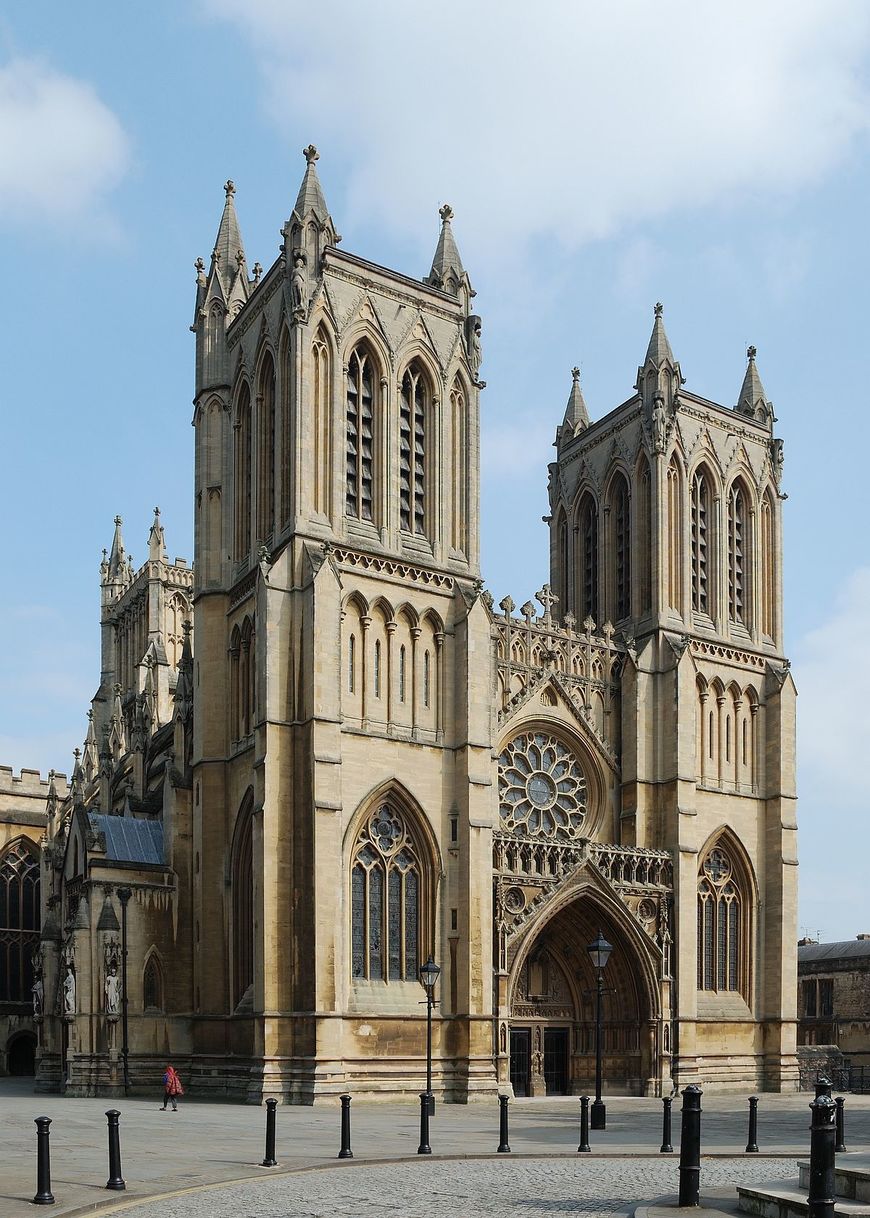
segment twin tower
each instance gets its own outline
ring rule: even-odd
[[[687,390],[657,307],[650,345],[628,401],[591,423],[576,373],[549,477],[550,583],[518,611],[509,597],[496,608],[479,578],[480,325],[446,205],[430,274],[417,280],[342,250],[309,147],[305,175],[274,265],[248,267],[230,184],[210,267],[198,262],[196,310],[195,483],[192,788],[189,865],[176,881],[190,895],[178,934],[188,938],[193,974],[187,1002],[166,1013],[167,1037],[183,1051],[190,1076],[232,1092],[305,1101],[345,1091],[419,1092],[424,1069],[425,1029],[418,970],[430,954],[440,967],[434,1041],[434,1086],[456,1100],[510,1086],[521,1095],[585,1090],[594,1067],[588,945],[600,929],[613,945],[605,1020],[605,1078],[610,1089],[649,1094],[694,1080],[721,1087],[795,1087],[796,856],[794,810],[794,691],[782,648],[780,448],[753,352],[735,406],[719,406]]]

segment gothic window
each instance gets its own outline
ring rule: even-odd
[[[350,634],[348,648],[348,693],[355,693],[356,639],[354,634]]]
[[[710,615],[712,601],[711,596],[712,545],[712,521],[711,516],[712,506],[709,477],[704,470],[700,470],[695,474],[692,484],[692,608],[697,612]]]
[[[406,700],[406,646],[402,645],[399,651],[399,701],[404,704]]]
[[[761,503],[760,519],[761,561],[760,567],[761,583],[761,630],[768,638],[773,639],[775,632],[775,594],[776,584],[774,530],[774,514],[771,500],[768,494],[764,494]]]
[[[153,953],[147,961],[143,975],[143,1006],[146,1011],[163,1011],[163,989],[161,969],[157,958]]]
[[[323,331],[319,330],[312,348],[313,380],[313,435],[314,457],[314,485],[313,490],[314,510],[329,517],[331,508],[331,397],[329,348]]]
[[[181,657],[184,637],[184,624],[189,618],[189,608],[185,597],[178,592],[169,598],[166,611],[166,643],[167,657],[172,667],[177,668]]]
[[[650,467],[644,459],[639,475],[638,486],[637,540],[639,609],[641,613],[648,613],[652,606],[652,579],[651,480]]]
[[[264,358],[260,376],[258,397],[259,407],[258,433],[259,469],[257,496],[257,541],[262,542],[271,536],[274,530],[275,444],[276,425],[275,402],[275,369],[271,355],[267,354]]]
[[[34,848],[20,838],[8,848],[0,859],[0,1002],[30,1003],[33,980],[33,956],[39,946],[40,918],[40,873],[38,856]]]
[[[377,638],[374,645],[374,695],[377,699],[381,697],[382,674],[382,654],[381,641]]]
[[[293,475],[295,464],[295,416],[291,409],[292,368],[290,338],[289,331],[284,329],[281,340],[279,355],[282,451],[281,508],[281,521],[285,523],[293,516]]]
[[[587,804],[587,783],[581,767],[574,753],[558,737],[539,731],[517,735],[506,745],[498,759],[498,778],[501,828],[516,836],[568,841],[582,836]]]
[[[577,532],[578,608],[577,617],[581,623],[588,618],[598,622],[598,514],[595,502],[591,495],[586,493],[580,502],[577,517]]]
[[[426,708],[430,707],[431,697],[431,655],[428,649],[424,653],[423,692],[423,701]]]
[[[428,420],[431,398],[424,375],[416,364],[412,364],[404,373],[401,386],[399,452],[400,480],[400,526],[406,531],[422,535],[427,533],[427,466]]]
[[[243,739],[252,733],[254,727],[256,707],[256,670],[255,635],[251,619],[246,617],[239,635],[239,652],[237,666],[238,677],[234,682],[238,708],[236,719],[238,726],[238,739]]]
[[[746,626],[747,622],[748,517],[746,493],[739,482],[732,486],[728,499],[728,586],[729,620]]]
[[[245,383],[240,392],[234,436],[234,535],[235,541],[234,550],[236,561],[241,560],[249,554],[251,546],[251,447],[252,443],[251,428],[251,397],[249,387]]]
[[[682,537],[682,503],[680,471],[673,458],[669,464],[667,476],[668,544],[667,551],[668,573],[668,597],[669,607],[681,613],[683,608],[682,583],[682,558],[683,554]]]
[[[368,817],[354,847],[351,876],[351,941],[352,975],[355,980],[398,981],[417,981],[421,951],[421,921],[422,873],[420,857],[405,817],[393,803],[383,802]]]
[[[239,811],[233,848],[232,883],[233,936],[233,1007],[237,1006],[253,982],[253,794],[249,791]]]
[[[453,467],[453,509],[452,544],[454,549],[465,556],[468,552],[468,492],[469,462],[467,435],[467,408],[465,396],[461,383],[456,381],[450,394],[450,404],[453,434],[452,439]]]
[[[612,611],[616,622],[631,615],[631,543],[629,495],[628,486],[623,476],[617,475],[611,490],[610,503],[612,556],[611,579]]]
[[[748,913],[731,855],[719,845],[708,851],[701,868],[698,885],[698,948],[697,959],[698,989],[704,991],[730,991],[746,993],[747,961],[747,929]]]
[[[241,633],[237,625],[233,630],[230,643],[230,697],[229,701],[230,709],[230,735],[232,741],[237,741],[241,734],[241,694],[240,679],[241,657]]]
[[[558,564],[558,581],[556,586],[561,602],[562,615],[573,612],[573,603],[571,595],[571,581],[568,527],[564,512],[560,511],[557,526]]]
[[[346,414],[346,481],[345,512],[349,516],[368,521],[374,521],[375,446],[375,370],[371,356],[365,347],[359,345],[351,354],[348,364]]]

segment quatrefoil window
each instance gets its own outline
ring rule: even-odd
[[[587,804],[587,789],[585,777],[575,755],[560,739],[547,733],[536,732],[518,735],[505,748],[499,758],[499,793],[501,823],[507,831],[520,837],[538,837],[553,840],[570,840],[581,836]]]

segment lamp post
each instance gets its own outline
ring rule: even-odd
[[[432,1010],[434,1002],[434,988],[441,971],[431,955],[420,969],[420,979],[426,993],[427,1013],[427,1058],[426,1091],[420,1095],[420,1142],[417,1154],[431,1154],[431,1148],[429,1144],[429,1118],[434,1110],[434,1096],[432,1092]]]
[[[128,1005],[128,960],[127,937],[127,906],[133,892],[129,887],[118,888],[118,897],[121,903],[122,916],[121,920],[122,938],[122,1047],[123,1069],[123,1084],[125,1096],[129,1094],[130,1087],[129,1064]]]
[[[606,1127],[606,1107],[601,1097],[602,1087],[602,1017],[603,985],[603,972],[612,951],[612,946],[599,930],[596,940],[586,948],[597,974],[596,999],[596,1064],[595,1097],[591,1107],[591,1129],[603,1131]]]

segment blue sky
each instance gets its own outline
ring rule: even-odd
[[[750,341],[786,443],[786,642],[800,691],[801,928],[835,939],[870,930],[870,896],[864,879],[868,808],[860,762],[870,742],[870,559],[867,540],[868,187],[870,183],[870,7],[855,0],[715,4],[710,0],[626,0],[618,6],[563,0],[532,6],[512,0],[413,6],[389,0],[371,6],[328,0],[306,9],[291,0],[176,0],[143,6],[45,3],[8,7],[0,20],[0,233],[7,286],[0,349],[5,374],[2,509],[6,575],[0,609],[7,644],[0,659],[0,764],[68,770],[98,678],[98,563],[118,511],[135,561],[142,561],[152,509],[160,504],[171,553],[191,556],[193,261],[211,252],[227,178],[232,176],[249,263],[271,264],[304,168],[302,146],[319,145],[321,182],[346,248],[418,276],[427,272],[445,199],[456,211],[454,230],[484,318],[483,565],[490,590],[522,604],[547,576],[546,466],[577,362],[591,415],[600,416],[629,395],[660,298],[672,345],[691,389],[726,404],[736,401]]]

